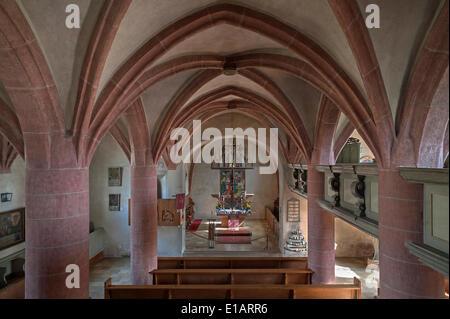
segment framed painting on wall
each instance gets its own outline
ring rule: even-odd
[[[112,211],[120,211],[121,209],[121,194],[110,194],[109,197],[109,210]]]
[[[18,209],[6,212],[0,213],[0,250],[10,247],[25,241],[25,208]]]
[[[122,182],[123,168],[121,167],[116,167],[112,168],[108,168],[108,185],[109,187],[122,186]]]

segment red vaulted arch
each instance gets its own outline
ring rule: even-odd
[[[278,126],[282,128],[289,137],[299,145],[299,137],[293,129],[291,125],[285,120],[283,113],[279,110],[270,102],[258,96],[253,93],[238,87],[224,87],[206,94],[190,103],[184,110],[184,115],[178,116],[168,129],[161,139],[161,143],[156,145],[165,145],[169,140],[171,130],[178,127],[182,127],[203,113],[211,111],[222,111],[230,109],[234,109],[247,112],[251,114],[257,111],[269,118],[273,119]],[[224,102],[222,101],[213,102],[219,99],[231,95],[243,98],[245,100],[236,100]],[[158,159],[161,151],[155,153]]]
[[[206,8],[176,22],[162,31],[143,46],[134,56],[129,59],[119,71],[115,74],[102,93],[97,105],[97,110],[92,121],[91,132],[91,141],[88,146],[88,153],[92,153],[93,141],[98,140],[104,135],[108,128],[121,113],[121,105],[136,83],[145,72],[149,68],[167,51],[177,44],[194,34],[218,24],[225,23],[240,27],[263,35],[279,43],[293,51],[325,79],[333,90],[333,93],[345,101],[345,105],[338,103],[339,107],[347,107],[346,112],[349,118],[356,123],[361,123],[370,132],[367,137],[367,141],[376,140],[375,124],[370,113],[361,101],[361,97],[350,80],[330,56],[311,40],[299,32],[271,17],[241,6],[225,4]],[[377,150],[374,143],[367,142],[373,146],[374,152],[380,154],[379,158],[383,159],[386,150]]]
[[[16,150],[23,159],[25,154],[24,145],[22,131],[17,117],[11,109],[0,99],[0,112],[2,115],[0,118],[0,134],[2,134]]]
[[[334,155],[334,139],[340,114],[335,105],[326,96],[322,96],[319,107],[319,111],[317,119],[315,135],[315,145],[313,155],[312,162],[316,164],[331,165],[335,164],[336,159]]]
[[[398,113],[397,121],[399,125],[399,137],[393,151],[393,161],[399,165],[405,165],[423,167],[442,167],[445,158],[442,151],[445,138],[445,132],[448,124],[449,84],[449,59],[448,55],[449,49],[449,4],[446,0],[423,45],[423,46],[410,79],[405,101]]]
[[[267,128],[272,128],[275,126],[260,112],[256,112],[251,109],[255,106],[248,102],[248,108],[244,108],[245,103],[242,101],[229,101],[227,102],[213,102],[207,105],[203,111],[202,110],[203,114],[199,118],[202,122],[206,122],[214,118],[224,114],[233,113],[241,113],[254,119],[258,121],[263,124]],[[278,143],[280,147],[283,156],[286,161],[288,161],[287,150],[285,145],[279,135]],[[191,138],[193,134],[193,125],[189,124],[197,117],[193,113],[192,116],[183,123],[188,125]],[[173,145],[173,141],[168,141],[167,144],[169,145]],[[240,102],[242,104],[241,106],[236,102]]]
[[[293,112],[297,114],[295,108],[287,98],[275,84],[260,73],[252,72],[248,69],[248,73],[256,76],[265,83],[264,88],[273,95],[284,109],[279,109],[269,101],[247,90],[234,87],[230,87],[219,90],[211,95],[205,95],[200,102],[204,104],[217,99],[226,95],[231,95],[230,90],[232,89],[239,93],[239,96],[247,100],[253,101],[262,105],[269,105],[273,110],[277,109],[280,114],[284,114],[286,120],[283,117],[282,121],[286,121],[287,125],[291,127],[293,135],[300,137],[295,139],[298,148],[302,150],[303,154],[309,154],[311,149],[310,141],[302,122],[298,116],[293,118],[289,115]],[[171,130],[175,128],[173,124],[176,119],[181,116],[180,112],[185,104],[199,89],[213,78],[218,76],[217,71],[205,71],[191,81],[189,85],[179,94],[169,108],[167,115],[164,119],[157,134],[155,144],[155,155],[157,159],[163,147],[163,141],[167,136]]]

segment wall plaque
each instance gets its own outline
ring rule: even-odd
[[[287,201],[287,221],[290,222],[300,222],[300,201],[296,199],[291,199]]]

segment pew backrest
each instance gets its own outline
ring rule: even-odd
[[[200,257],[160,257],[158,260],[158,269],[270,269],[279,268],[308,269],[308,263],[307,258],[303,257],[230,257],[210,257],[206,258]]]
[[[136,286],[112,285],[109,278],[105,283],[105,299],[361,299],[361,284],[359,280],[355,278],[353,284],[329,285],[170,285]]]
[[[305,284],[311,284],[311,278],[314,271],[307,269],[159,269],[151,272],[155,285],[174,285],[211,284],[220,285],[229,284],[233,285],[242,284]]]

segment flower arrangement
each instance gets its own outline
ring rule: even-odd
[[[244,213],[242,212],[249,213],[250,213],[252,207],[250,202],[246,200],[244,196],[236,197],[236,198],[221,196],[219,196],[216,206],[216,212],[226,211],[225,210],[229,211],[233,214],[239,214],[239,212]]]
[[[221,197],[219,197],[216,207],[217,210],[220,210],[224,208],[223,203],[223,201]]]

